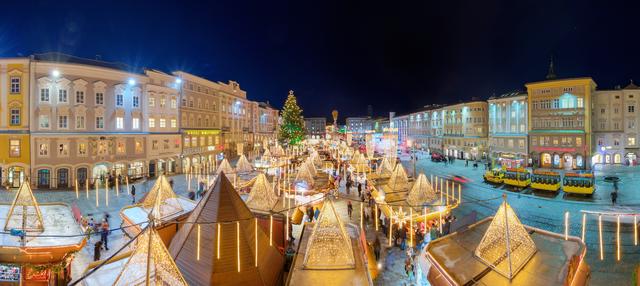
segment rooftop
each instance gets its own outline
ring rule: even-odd
[[[109,62],[97,59],[91,59],[79,57],[57,52],[46,52],[32,55],[32,59],[37,61],[52,62],[62,63],[77,64],[95,66],[112,69],[119,70],[127,72],[136,73],[142,73],[144,69],[137,69],[130,66],[126,64],[118,62]]]

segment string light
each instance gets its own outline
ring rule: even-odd
[[[602,215],[600,214],[598,218],[598,222],[599,238],[600,257],[600,260],[603,260],[604,258],[603,246],[602,229]]]
[[[89,180],[87,177],[85,185],[86,198],[89,199]]]
[[[443,233],[442,224],[442,212],[439,212],[439,231],[441,235]]]
[[[364,215],[363,207],[363,203],[360,203],[360,218],[361,216],[360,223],[360,227],[362,231],[364,229],[363,225]]]
[[[106,205],[108,208],[109,204],[109,181],[107,178],[105,181],[105,195]]]
[[[565,212],[565,217],[564,221],[565,225],[565,230],[564,232],[565,236],[565,240],[568,240],[569,226],[569,211]]]
[[[375,221],[375,228],[377,232],[379,230],[378,223],[379,225],[378,220],[378,207],[377,202],[374,206],[375,210],[374,209],[375,215],[374,219]]]
[[[240,272],[240,228],[239,221],[237,221],[236,224],[237,227],[236,228],[237,247],[237,271]]]
[[[586,213],[583,213],[582,220],[582,234],[581,238],[583,242],[585,241],[586,225]]]
[[[127,191],[127,195],[131,195],[130,191],[129,178],[127,175],[125,178]]]
[[[95,189],[95,193],[96,207],[99,207],[99,180],[95,179],[94,178]]]
[[[200,258],[200,251],[201,233],[201,226],[199,223],[197,226],[197,243],[196,258],[199,262]]]
[[[621,253],[620,230],[620,215],[617,215],[617,220],[616,235],[617,253],[617,261],[620,261],[621,257]]]
[[[448,180],[446,183],[446,204],[448,207],[449,203],[449,196],[450,198],[449,191],[449,187],[450,183]]]
[[[115,188],[116,194],[119,198],[119,180],[117,176],[115,179]]]
[[[78,181],[76,178],[75,183],[75,187],[76,199],[79,199],[79,192]]]
[[[220,259],[220,248],[221,230],[221,224],[219,223],[218,222],[217,227],[217,259]]]
[[[269,242],[270,246],[272,246],[273,236],[273,215],[270,215],[270,229]]]

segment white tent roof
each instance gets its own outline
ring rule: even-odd
[[[220,174],[220,172],[223,172],[228,175],[234,173],[236,173],[235,172],[226,158],[222,160],[222,161],[218,167],[217,171],[215,172],[218,174]]]
[[[241,155],[236,165],[236,171],[239,172],[249,172],[253,171],[253,167],[244,154],[242,155]]]
[[[425,175],[421,173],[416,180],[412,188],[409,192],[407,196],[407,202],[412,206],[417,206],[434,200],[437,198],[436,193],[431,183],[427,179]]]
[[[351,241],[339,217],[331,200],[327,198],[324,202],[320,215],[314,226],[312,235],[309,239],[306,250],[303,265],[305,269],[351,269],[355,268],[355,261]]]
[[[273,209],[278,200],[278,196],[275,193],[272,186],[268,181],[264,173],[260,173],[257,177],[245,202],[247,206],[251,209],[255,209],[265,211],[269,211]]]

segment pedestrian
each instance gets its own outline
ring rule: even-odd
[[[190,190],[188,194],[190,200],[195,200],[196,194],[193,190]]]
[[[347,210],[348,210],[348,214],[350,219],[352,218],[353,207],[351,201],[348,201]]]
[[[320,209],[319,208],[315,208],[314,217],[315,220],[317,220],[320,213]]]
[[[618,194],[617,191],[615,191],[611,193],[611,197],[612,205],[615,205],[617,201]]]
[[[170,179],[169,182],[171,188],[173,189],[174,183],[173,179]]]
[[[347,179],[346,184],[345,183],[347,195],[351,193],[350,192],[351,183],[349,179]]]
[[[102,242],[101,241],[97,241],[94,245],[94,261],[96,261],[100,260],[100,255],[102,244]]]
[[[108,223],[104,218],[103,221],[101,225],[101,242],[104,244],[105,250],[109,251],[108,244],[109,225]]]
[[[465,167],[468,167],[469,163],[469,161],[467,158],[465,161]]]
[[[358,188],[357,186],[358,192],[358,196],[361,196],[362,192],[362,184],[360,183],[358,183]]]
[[[308,221],[311,222],[313,221],[314,214],[313,207],[307,207],[307,211]]]
[[[135,201],[136,189],[135,185],[131,185],[131,192],[132,200],[132,204],[135,204]]]

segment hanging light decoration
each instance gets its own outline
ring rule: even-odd
[[[258,267],[258,220],[256,216],[255,221],[254,227],[255,247],[255,267]]]
[[[598,218],[598,222],[599,240],[600,258],[600,260],[603,260],[604,258],[603,246],[602,229],[602,215],[600,214]]]
[[[375,218],[374,216],[375,224],[375,228],[377,232],[379,230],[378,223],[379,225],[378,220],[378,206],[377,202],[374,206],[374,212]]]
[[[200,252],[201,234],[201,225],[199,224],[197,224],[197,243],[196,256],[196,260],[200,261]]]
[[[128,195],[132,194],[130,192],[129,177],[127,175],[125,178],[127,191],[127,195]]]
[[[89,199],[89,180],[87,177],[85,184],[85,186],[86,198]]]
[[[616,235],[617,257],[617,261],[620,261],[621,257],[621,248],[620,229],[620,215],[617,215],[616,220]]]
[[[75,183],[75,187],[76,199],[79,199],[79,190],[78,181],[76,178]]]
[[[99,180],[95,179],[94,181],[95,187],[95,197],[96,207],[99,207]]]
[[[633,224],[634,232],[634,245],[638,246],[638,230],[637,215],[634,215],[634,226]]]
[[[236,240],[237,250],[237,271],[240,272],[240,228],[239,221],[237,221],[236,224],[236,234],[237,242]]]
[[[270,229],[269,242],[270,246],[272,246],[273,236],[273,215],[270,215]]]
[[[220,249],[221,231],[221,225],[219,222],[217,225],[217,259],[220,259]]]
[[[565,230],[564,229],[565,240],[568,240],[569,228],[569,211],[565,212],[564,218]]]
[[[583,213],[582,220],[582,233],[581,238],[583,242],[585,241],[586,225],[586,213]]]
[[[105,181],[105,195],[106,207],[110,206],[109,205],[109,181],[107,178]]]

